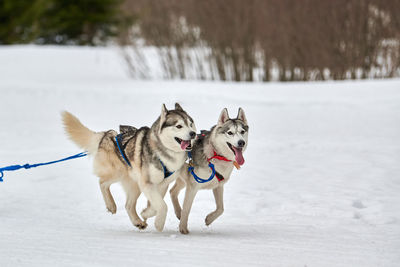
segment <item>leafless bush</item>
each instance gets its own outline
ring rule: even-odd
[[[191,0],[180,1],[176,0],[126,0],[125,8],[138,18],[138,24],[120,38],[125,57],[133,70],[134,76],[145,76],[147,69],[139,71],[135,64],[146,65],[146,61],[137,45],[156,47],[165,78],[234,80],[235,81],[274,80],[287,81],[339,79],[380,78],[399,76],[400,60],[400,0],[394,0],[278,0],[203,0],[199,1]]]

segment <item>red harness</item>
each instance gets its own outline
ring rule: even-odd
[[[216,159],[228,162],[232,162],[232,160],[228,160],[226,157],[219,155],[214,151],[213,150],[214,155],[210,158],[207,159],[209,163],[212,159]],[[216,172],[216,176],[219,182],[223,180],[224,180],[224,178],[220,173]]]
[[[210,158],[207,159],[209,163],[211,161],[209,160],[216,158],[214,159],[222,160],[228,162],[232,162],[232,160],[228,160],[226,157],[219,155],[214,151],[213,150],[214,155]]]

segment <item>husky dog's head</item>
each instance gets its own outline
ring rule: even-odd
[[[162,106],[161,114],[159,124],[159,135],[160,139],[164,146],[171,150],[176,152],[187,151],[191,150],[194,140],[196,136],[196,128],[192,118],[186,113],[177,102],[174,110],[167,110],[167,109],[164,103]]]
[[[221,113],[219,117],[218,122],[214,131],[215,133],[212,143],[216,150],[224,156],[231,160],[235,160],[239,165],[243,165],[244,163],[243,153],[247,147],[248,139],[248,132],[249,128],[247,122],[245,114],[242,108],[239,108],[237,118],[235,119],[230,119],[226,108],[224,108]]]

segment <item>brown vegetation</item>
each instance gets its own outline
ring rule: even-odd
[[[187,78],[244,81],[260,80],[265,81],[276,80],[285,81],[368,78],[381,78],[399,76],[400,56],[400,0],[261,0],[187,0],[183,1],[175,0],[127,0],[123,9],[128,10],[138,18],[137,27],[121,36],[121,42],[125,48],[142,40],[148,45],[156,47],[166,78]],[[143,63],[143,57],[139,50],[134,50],[136,56],[124,49],[127,61],[135,68],[138,59]],[[145,74],[145,70],[132,72]]]

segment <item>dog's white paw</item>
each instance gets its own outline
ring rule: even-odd
[[[152,217],[156,215],[157,211],[150,207],[148,207],[144,209],[141,213],[142,218],[146,220],[147,219]]]
[[[165,217],[164,219],[160,218],[157,217],[154,224],[157,231],[162,232],[164,227],[165,221]]]
[[[107,205],[107,209],[110,213],[115,214],[117,209],[116,205],[114,204],[109,204],[111,205]]]
[[[185,226],[179,226],[179,230],[181,234],[189,234],[189,231],[187,227]]]
[[[220,210],[215,210],[215,211],[210,213],[206,216],[205,221],[206,226],[208,226],[213,222],[223,213],[223,209],[218,209]]]

